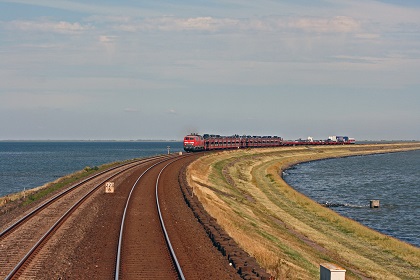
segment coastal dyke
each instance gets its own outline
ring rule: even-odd
[[[270,274],[280,278],[289,278],[313,279],[319,277],[319,264],[326,260],[341,266],[347,269],[347,279],[374,278],[410,278],[420,273],[420,249],[391,237],[379,233],[349,219],[340,216],[331,210],[316,203],[287,185],[280,177],[281,172],[297,163],[329,158],[416,150],[420,149],[420,143],[402,143],[325,147],[317,146],[310,149],[303,147],[219,152],[207,155],[191,164],[187,172],[189,183],[205,208],[231,237],[263,266]],[[390,258],[398,261],[388,262]]]

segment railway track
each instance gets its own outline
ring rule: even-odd
[[[9,279],[20,277],[31,277],[31,275],[36,273],[36,265],[30,266],[36,255],[57,230],[77,209],[87,199],[102,187],[106,181],[113,180],[137,168],[157,161],[159,162],[169,157],[158,157],[145,159],[132,162],[112,168],[90,177],[68,188],[40,205],[1,231],[0,236],[0,272],[0,278]]]
[[[133,185],[128,198],[124,212],[120,230],[120,234],[115,275],[115,279],[185,279],[185,278],[171,243],[162,215],[159,199],[159,180],[162,173],[168,166],[179,159],[172,160],[163,160],[147,169],[136,181]]]
[[[137,162],[108,171],[70,187],[71,191],[65,191],[54,200],[45,202],[45,209],[36,209],[23,220],[9,221],[10,225],[16,224],[17,228],[6,233],[3,229],[13,227],[8,225],[1,226],[0,249],[0,279],[166,279],[241,279],[237,272],[213,244],[185,201],[179,182],[180,171],[200,154],[188,154],[183,156],[168,156],[152,158]],[[104,194],[104,183],[111,180],[115,183],[115,192],[111,194]]]

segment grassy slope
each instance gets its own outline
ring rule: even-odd
[[[380,279],[414,279],[420,276],[420,249],[369,229],[349,219],[340,216],[331,210],[322,206],[297,192],[285,183],[279,175],[286,167],[299,162],[324,158],[410,149],[420,149],[420,143],[412,144],[366,145],[323,147],[301,147],[245,150],[220,152],[207,155],[190,165],[188,172],[189,180],[196,194],[207,210],[230,235],[264,267],[271,273],[281,279],[319,279],[319,263],[330,262],[340,265],[347,270],[346,279],[358,279],[365,277]],[[220,191],[214,193],[213,188]]]
[[[45,185],[24,191],[10,194],[0,198],[0,207],[9,208],[8,210],[0,209],[0,215],[15,208],[27,205],[39,200],[54,192],[59,189],[69,186],[74,183],[85,178],[92,175],[103,171],[109,168],[119,165],[124,162],[112,162],[114,163],[109,163],[99,166],[91,167],[87,166],[84,169],[62,177],[52,182],[46,183]],[[129,162],[130,160],[124,161]]]

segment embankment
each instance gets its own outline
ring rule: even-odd
[[[187,179],[194,192],[206,209],[235,241],[273,275],[281,279],[316,279],[319,275],[319,263],[332,262],[347,269],[346,279],[413,279],[420,275],[420,249],[393,238],[379,233],[342,216],[322,206],[296,191],[285,183],[279,174],[292,165],[302,162],[335,157],[404,151],[420,149],[420,143],[398,143],[392,144],[337,146],[298,147],[228,151],[212,153],[204,156],[190,165],[187,171]]]

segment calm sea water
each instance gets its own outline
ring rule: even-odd
[[[41,186],[58,178],[82,169],[88,166],[92,167],[112,162],[136,158],[158,155],[167,153],[167,146],[170,146],[170,152],[178,152],[183,150],[182,142],[75,142],[10,142],[0,141],[0,197],[12,193]]]
[[[287,183],[302,193],[322,204],[333,205],[332,209],[342,215],[350,218],[378,231],[420,247],[420,151],[412,151],[398,153],[362,156],[324,160],[300,164],[284,172],[283,177]],[[380,207],[376,209],[370,209],[369,202],[373,199],[380,199]]]

